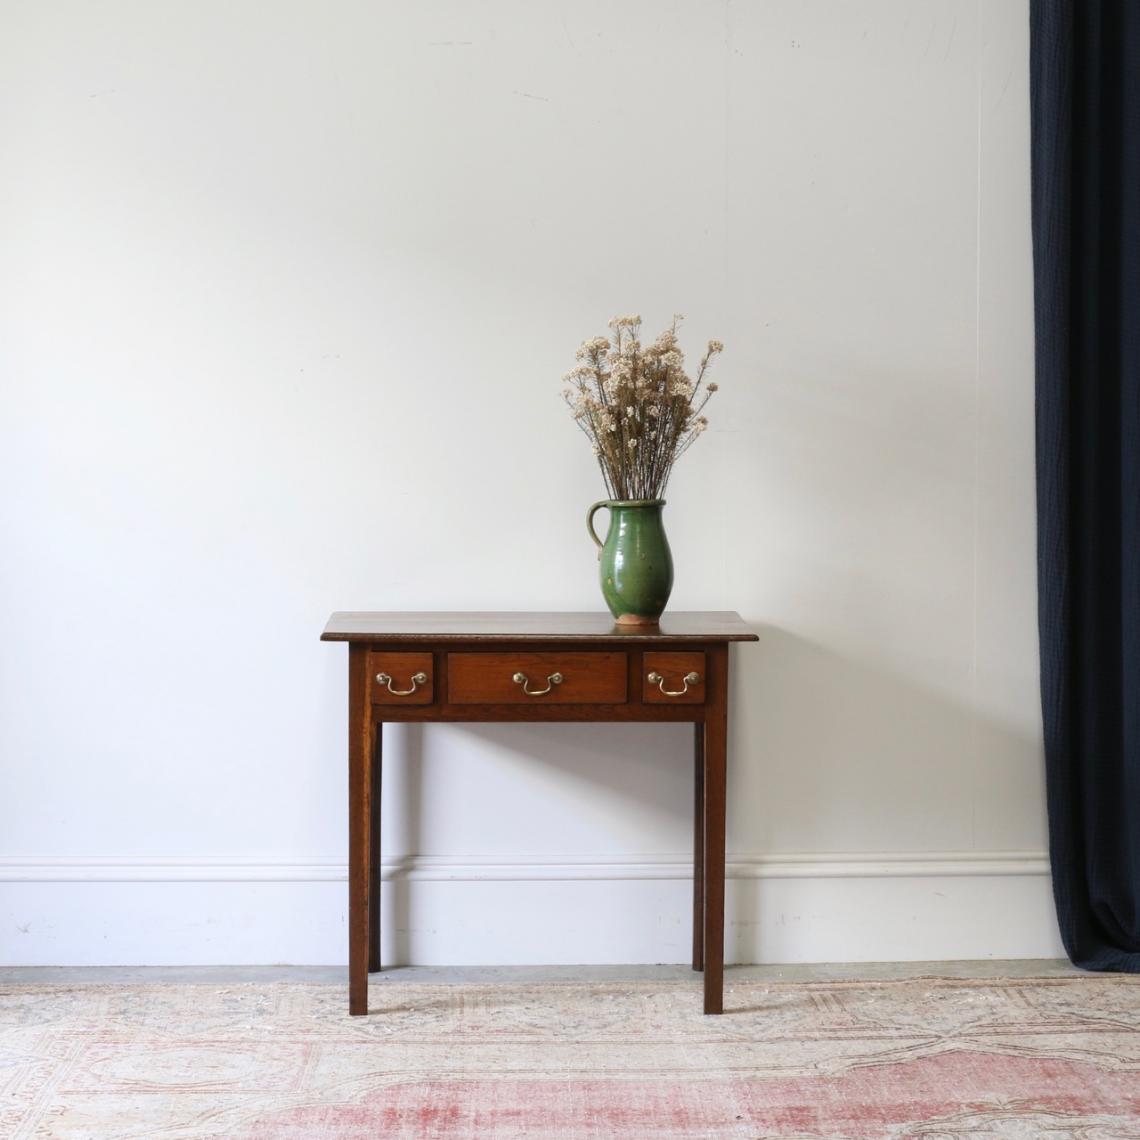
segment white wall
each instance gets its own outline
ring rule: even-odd
[[[4,2],[0,7],[0,513],[0,962],[332,962],[345,958],[345,650],[316,640],[331,609],[600,609],[595,558],[581,522],[601,483],[558,395],[577,343],[619,312],[640,311],[653,332],[681,310],[687,346],[724,339],[712,430],[677,467],[666,515],[678,570],[674,608],[737,608],[763,636],[735,654],[728,952],[741,961],[1057,955],[1046,869],[1036,676],[1026,6],[1022,0],[550,2]],[[689,733],[665,727],[489,726],[390,730],[384,813],[386,957],[419,962],[684,961],[688,945]]]

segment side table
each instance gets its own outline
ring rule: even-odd
[[[380,969],[380,802],[382,763],[382,727],[385,722],[678,722],[694,724],[694,861],[692,966],[704,972],[704,1013],[723,1011],[723,965],[726,777],[730,643],[759,640],[735,612],[668,612],[656,627],[620,627],[602,613],[333,613],[321,639],[349,643],[349,1013],[367,1014],[368,973]]]

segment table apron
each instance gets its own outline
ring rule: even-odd
[[[412,706],[373,705],[370,710],[373,723],[479,722],[484,723],[536,722],[605,723],[703,723],[706,719],[704,706],[672,706],[634,704],[595,706],[563,705],[542,707],[511,704],[510,705]]]

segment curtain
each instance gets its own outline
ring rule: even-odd
[[[1062,939],[1072,962],[1087,969],[1140,972],[1140,3],[1135,0],[1030,0],[1032,219],[1035,280],[1038,558],[1041,685],[1053,889]]]

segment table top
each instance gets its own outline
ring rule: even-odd
[[[684,641],[707,642],[758,641],[758,636],[735,611],[683,612],[665,612],[657,626],[618,626],[608,612],[335,612],[331,616],[322,635],[324,641],[405,643],[495,641],[587,641],[592,644],[649,644]]]

